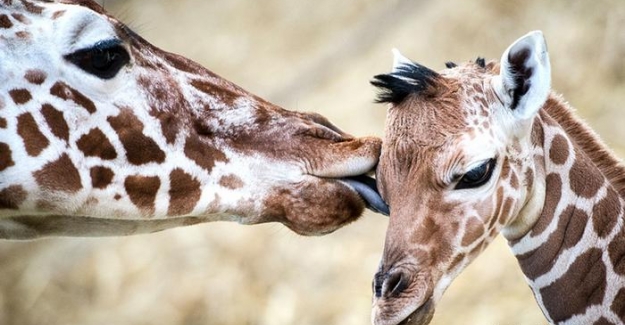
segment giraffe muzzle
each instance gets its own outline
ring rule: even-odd
[[[435,308],[435,303],[432,294],[432,287],[429,273],[416,271],[411,264],[406,264],[401,266],[392,267],[385,272],[383,267],[375,274],[373,282],[373,299],[372,322],[375,325],[427,325],[433,317]]]

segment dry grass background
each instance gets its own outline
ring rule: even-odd
[[[498,1],[322,0],[204,1],[198,0],[106,1],[105,6],[158,46],[189,57],[260,96],[289,109],[320,112],[354,135],[382,135],[386,109],[373,103],[374,89],[367,83],[374,74],[388,72],[391,62],[390,48],[397,47],[409,58],[439,70],[447,60],[464,61],[480,56],[497,59],[510,42],[529,31],[542,28],[548,40],[554,77],[554,88],[563,93],[611,147],[621,155],[625,154],[625,20],[625,3],[621,0]],[[0,242],[0,324],[40,325],[155,324],[180,325],[219,324],[233,325],[298,324],[369,324],[370,282],[381,254],[387,219],[368,212],[361,220],[330,235],[318,238],[298,237],[279,224],[248,226],[226,223],[214,223],[125,238],[75,239],[49,239],[31,242]],[[505,242],[499,239],[452,284],[439,306],[433,324],[539,325],[545,322]]]

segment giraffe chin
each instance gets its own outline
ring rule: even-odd
[[[426,325],[430,323],[434,315],[435,310],[434,305],[432,298],[429,298],[424,304],[419,307],[414,311],[406,318],[402,321],[396,325]]]
[[[377,188],[375,179],[366,175],[359,175],[341,179],[341,181],[345,183],[357,192],[362,199],[364,200],[367,208],[373,211],[384,215],[389,216],[390,212],[389,206],[384,201],[381,197]]]

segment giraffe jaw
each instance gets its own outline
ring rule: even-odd
[[[365,202],[367,208],[373,211],[384,215],[389,216],[390,212],[389,206],[384,201],[381,197],[377,188],[376,180],[366,175],[360,175],[358,176],[354,176],[341,179],[341,181],[349,186],[356,191]]]
[[[433,317],[435,308],[434,309],[434,304],[432,298],[430,298],[424,304],[419,307],[397,325],[425,325],[429,324]]]
[[[375,325],[426,325],[430,323],[434,315],[435,307],[434,299],[430,297],[422,304],[417,307],[408,306],[398,312],[390,319],[383,319],[380,314],[376,312],[375,307],[372,316],[372,323]],[[416,308],[412,311],[408,311],[412,308]]]

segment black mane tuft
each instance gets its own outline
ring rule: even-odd
[[[449,69],[457,67],[457,64],[453,62],[449,61],[445,63],[445,66]]]
[[[397,104],[403,101],[409,95],[413,93],[417,94],[424,91],[427,87],[434,84],[435,79],[439,77],[438,73],[424,66],[414,63],[408,63],[398,66],[393,73],[376,75],[370,83],[379,89],[378,98],[374,101],[377,103],[390,103]]]
[[[478,57],[475,62],[476,64],[482,68],[486,68],[486,66],[485,59],[481,57]]]

